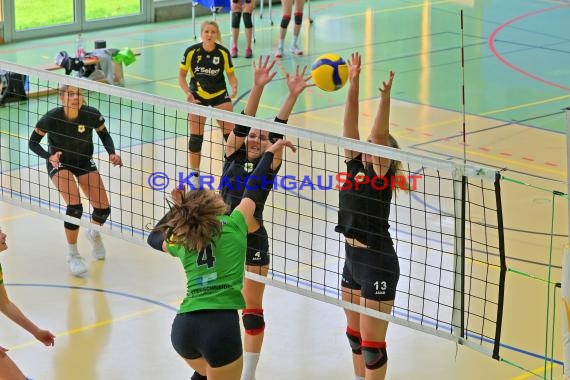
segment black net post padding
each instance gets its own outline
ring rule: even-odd
[[[495,329],[495,337],[492,357],[496,360],[500,360],[499,350],[500,350],[504,300],[505,286],[507,267],[506,262],[503,217],[501,195],[501,189],[500,182],[501,176],[498,171],[495,176],[494,186],[495,192],[497,215],[497,228],[499,244],[500,267],[499,290],[497,308],[497,315]]]

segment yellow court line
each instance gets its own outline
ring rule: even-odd
[[[13,215],[2,217],[0,217],[0,222],[5,222],[29,216],[38,215],[38,213],[29,211],[31,212],[25,212]]]
[[[115,318],[105,320],[81,327],[65,331],[55,334],[56,338],[59,337],[67,336],[83,332],[89,330],[98,328],[106,326],[116,322],[131,319],[143,315],[149,314],[158,310],[164,310],[166,309],[157,306],[149,308],[139,311]],[[41,344],[38,340],[32,340],[27,342],[13,346],[9,347],[9,350],[12,351],[32,346],[37,344]],[[177,305],[180,301],[176,301]],[[170,304],[174,304],[172,301]]]
[[[531,378],[535,378],[538,374],[538,376],[546,370],[547,372],[552,366],[552,364],[548,364],[545,368],[545,366],[539,367],[531,371],[515,377],[510,378],[509,380],[523,380]]]

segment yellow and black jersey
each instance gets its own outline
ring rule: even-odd
[[[180,65],[180,69],[190,72],[191,76],[189,84],[190,90],[205,99],[210,99],[223,94],[226,90],[226,83],[224,73],[234,73],[234,68],[229,51],[223,46],[216,43],[215,49],[209,52],[204,50],[202,43],[198,43],[187,48],[184,54]]]

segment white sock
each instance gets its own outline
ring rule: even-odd
[[[292,41],[291,46],[296,47],[297,47],[298,37],[300,36],[293,36],[293,37]]]
[[[357,376],[355,376],[355,380],[365,380],[365,377]]]
[[[246,352],[244,353],[243,368],[241,380],[255,380],[255,373],[259,359],[260,353]]]
[[[278,43],[278,49],[283,49],[284,44],[284,40],[280,39]]]
[[[68,244],[68,252],[70,256],[72,256],[79,255],[78,248],[77,249],[77,244]]]

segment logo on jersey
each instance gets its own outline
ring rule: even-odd
[[[202,59],[202,55],[198,55],[197,58],[197,63],[201,63],[200,62]]]
[[[203,74],[211,76],[216,76],[220,73],[221,69],[218,68],[218,69],[207,68],[202,66],[197,66],[194,71],[196,75],[197,74]]]
[[[246,162],[244,165],[244,168],[245,172],[250,173],[252,172],[254,168],[254,164],[250,162]]]
[[[80,133],[84,133],[86,129],[85,125],[79,124],[78,127],[78,132]]]
[[[220,62],[220,58],[221,57],[217,56],[215,57],[214,57],[212,61],[214,63],[212,64],[218,65]]]

